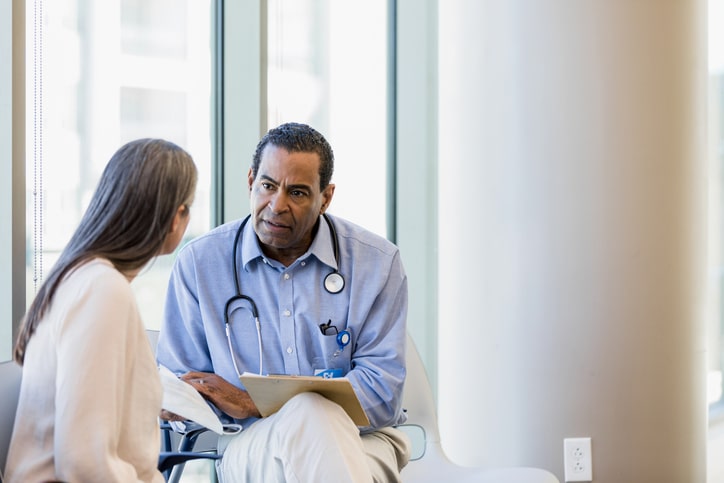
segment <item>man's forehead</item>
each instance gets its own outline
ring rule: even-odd
[[[266,145],[262,151],[261,156],[261,160],[263,161],[265,157],[269,156],[272,153],[277,153],[289,156],[301,156],[312,157],[321,163],[321,157],[319,153],[313,150],[305,150],[290,148],[270,142],[270,143]]]
[[[319,185],[319,170],[321,161],[317,152],[295,151],[288,151],[286,148],[269,145],[263,151],[259,168],[258,177],[277,183],[283,182],[288,183],[310,185]]]

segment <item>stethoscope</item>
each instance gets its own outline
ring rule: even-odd
[[[263,374],[262,340],[257,305],[251,297],[241,293],[237,264],[237,254],[242,233],[245,226],[250,218],[250,214],[241,223],[235,235],[232,250],[232,265],[236,294],[227,300],[225,305],[224,318],[226,336],[233,365],[238,376],[241,376],[236,360],[231,340],[229,309],[231,304],[239,300],[245,300],[249,305],[254,318],[258,344],[259,362],[259,375]],[[351,334],[347,329],[339,331],[330,321],[318,325],[324,336],[335,334],[339,349],[334,355],[338,355],[351,340]],[[344,278],[335,267],[325,278],[323,284],[326,290],[333,295],[339,293],[344,289],[345,283]],[[331,236],[335,261],[338,268],[340,264],[338,236],[334,224],[328,215],[322,213],[322,216],[327,223]]]

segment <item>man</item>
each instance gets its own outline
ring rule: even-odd
[[[407,282],[398,249],[390,242],[343,219],[325,215],[334,195],[332,149],[322,135],[309,126],[289,122],[269,131],[258,144],[248,176],[251,217],[225,224],[187,244],[179,253],[171,278],[157,352],[158,362],[181,375],[226,417],[244,428],[227,446],[219,467],[223,481],[335,481],[399,481],[399,472],[409,459],[409,441],[403,433],[391,427],[405,421],[401,401],[405,372]],[[238,378],[244,372],[271,374],[347,376],[370,420],[370,426],[359,429],[339,406],[314,393],[294,397],[276,413],[263,419]]]

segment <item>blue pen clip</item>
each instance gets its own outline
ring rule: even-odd
[[[339,331],[335,325],[332,325],[331,319],[326,323],[319,324],[319,327],[323,335],[329,335],[336,334],[336,341],[338,346],[338,350],[334,353],[333,357],[338,356],[351,341],[351,335],[350,331],[346,329]]]
[[[338,333],[336,338],[339,349],[341,351],[350,343],[351,339],[351,335],[349,331],[345,329]]]

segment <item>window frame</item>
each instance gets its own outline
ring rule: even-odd
[[[25,193],[25,86],[25,0],[0,0],[0,58],[12,61],[0,63],[0,118],[0,191],[2,198],[0,205],[0,219],[11,229],[0,232],[0,267],[11,267],[0,274],[0,303],[3,325],[0,329],[0,361],[11,358],[13,342],[17,336],[21,318],[25,311]],[[11,336],[9,341],[6,336],[8,331]],[[12,189],[19,186],[23,189]]]

